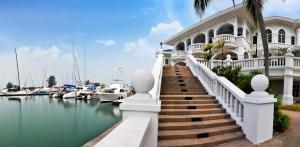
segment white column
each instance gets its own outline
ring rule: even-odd
[[[234,24],[234,36],[237,37],[238,35],[238,18],[236,16],[236,20]]]
[[[251,85],[254,90],[255,91],[245,97],[244,102],[244,116],[243,129],[247,139],[252,142],[252,143],[257,144],[264,142],[272,138],[273,136],[273,122],[274,104],[277,100],[273,96],[264,91],[266,90],[269,84],[269,82],[268,78],[264,75],[260,74],[261,75],[256,75],[251,81]]]
[[[282,103],[285,105],[292,105],[293,103],[293,94],[292,96],[293,88],[293,65],[294,67],[293,59],[294,55],[291,52],[293,51],[289,48],[287,53],[284,55],[285,59],[285,63],[284,80],[283,96]]]
[[[149,94],[148,93],[152,88],[154,84],[154,78],[152,74],[148,73],[143,70],[139,70],[134,73],[132,82],[133,86],[137,93],[137,94],[126,99],[123,102],[120,106],[120,110],[124,111],[123,112],[123,120],[126,120],[126,118],[135,117],[147,117],[151,119],[149,128],[148,128],[143,141],[143,146],[146,147],[156,147],[157,145],[158,127],[158,114],[160,111],[160,104],[159,98],[154,98]],[[129,134],[133,132],[128,132]],[[135,122],[138,123],[140,122]]]
[[[247,38],[246,33],[247,28],[246,25],[246,21],[244,21],[243,26],[243,35],[246,39]]]
[[[295,45],[300,46],[300,28],[299,26],[296,30],[297,37],[296,35],[297,43],[296,41],[297,44]]]

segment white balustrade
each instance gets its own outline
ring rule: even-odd
[[[257,144],[268,140],[272,138],[273,117],[274,103],[277,100],[272,96],[267,94],[265,90],[268,86],[269,80],[263,75],[258,75],[253,78],[251,82],[252,87],[255,91],[248,95],[245,93],[235,85],[223,77],[218,76],[207,67],[203,64],[199,63],[192,55],[188,55],[186,59],[187,64],[190,68],[192,72],[201,82],[210,95],[215,96],[224,109],[231,115],[231,118],[235,120],[237,124],[241,126],[246,136],[252,143]],[[262,117],[266,115],[269,116]]]
[[[300,67],[300,58],[298,57],[294,57],[294,67]]]
[[[109,147],[121,147],[126,146],[149,147],[153,147],[157,146],[158,126],[158,114],[160,111],[160,107],[161,103],[159,99],[161,82],[162,77],[163,63],[163,54],[158,54],[153,68],[152,73],[147,72],[144,70],[137,70],[133,75],[132,84],[136,92],[136,94],[123,100],[123,102],[120,106],[120,110],[122,110],[122,122],[110,133],[94,146]],[[130,133],[130,135],[127,134]]]
[[[213,40],[214,44],[217,40],[224,40],[226,44],[227,43],[235,43],[235,39],[236,40],[234,36],[230,34],[223,34],[219,35],[213,38]]]
[[[194,44],[193,44],[189,46],[189,51],[190,49],[193,53],[196,52],[200,52],[200,50],[204,47],[204,43],[196,43]]]

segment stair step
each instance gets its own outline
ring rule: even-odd
[[[224,126],[209,128],[200,129],[188,130],[171,130],[159,131],[158,138],[159,140],[174,139],[184,139],[201,138],[210,137],[216,135],[218,135],[224,133],[228,133],[241,131],[241,127],[236,125],[228,125]]]
[[[204,146],[206,147],[211,146],[215,146],[219,144],[244,138],[245,137],[243,133],[241,132],[235,132],[233,133],[224,133],[226,134],[217,135],[205,138],[189,139],[168,140],[161,140],[158,142],[158,146],[161,147],[200,147]]]
[[[191,96],[183,97],[160,97],[160,100],[214,100],[216,99],[212,96],[209,96],[205,95],[201,97],[189,97]]]
[[[161,107],[163,109],[200,109],[215,108],[221,108],[221,104],[162,104]]]
[[[160,114],[159,117],[159,122],[180,122],[195,121],[199,121],[214,120],[219,119],[230,118],[230,115],[225,113],[214,113],[212,114],[201,114],[185,115],[166,115]]]
[[[164,115],[162,114],[175,115],[181,115],[198,114],[203,114],[220,113],[225,112],[225,110],[221,108],[208,108],[206,109],[161,109],[160,113],[158,113]]]
[[[194,122],[173,122],[159,123],[159,130],[179,130],[192,129],[196,129],[207,128],[221,126],[228,125],[232,125],[236,122],[234,120],[230,119],[219,119],[215,120],[200,121]]]
[[[164,104],[208,104],[217,103],[217,101],[212,99],[213,100],[195,100],[191,99],[193,100],[162,100],[161,103]]]

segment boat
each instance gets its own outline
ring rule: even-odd
[[[112,84],[107,88],[104,88],[101,92],[97,92],[96,94],[102,103],[103,102],[110,102],[125,98],[127,97],[129,90],[126,86],[125,87],[124,81],[122,77],[122,69],[120,68],[118,68],[118,71],[117,78],[113,80]]]
[[[63,95],[63,99],[70,99],[77,98],[81,95],[80,94],[76,89],[75,91],[69,92]]]

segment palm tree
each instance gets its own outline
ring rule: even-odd
[[[268,78],[269,76],[269,53],[267,39],[263,17],[262,13],[263,3],[264,5],[264,0],[243,0],[243,5],[248,9],[249,13],[252,17],[253,20],[259,27],[262,39],[263,47],[264,51],[264,55],[265,59],[264,60],[265,70],[265,74]],[[197,14],[201,17],[204,13],[208,6],[213,0],[194,0],[194,8]],[[235,2],[236,1],[232,0],[234,6],[235,6]]]
[[[222,49],[221,53],[222,63],[222,69],[223,67],[223,51],[225,43],[225,41],[221,39],[219,40],[217,40],[214,45],[215,48]]]
[[[210,60],[212,57],[212,52],[213,44],[209,43],[207,44],[205,44],[203,48],[202,48],[205,53],[204,55],[204,59],[207,61],[207,65],[210,69],[211,68],[210,65]]]

